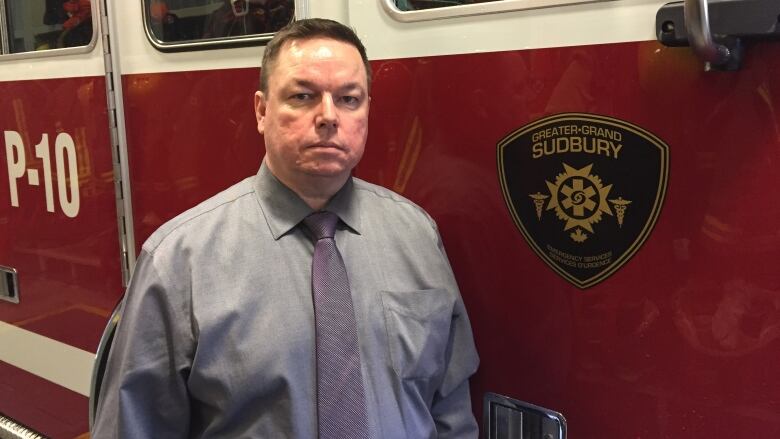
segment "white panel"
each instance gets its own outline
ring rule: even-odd
[[[528,49],[651,40],[655,40],[655,18],[657,10],[668,1],[660,0],[626,0],[555,7],[522,11],[503,12],[473,16],[446,18],[428,21],[403,23],[392,19],[378,1],[368,0],[350,1],[350,22],[356,28],[372,59],[384,59]]]
[[[0,360],[85,396],[89,395],[91,375],[95,355],[91,353],[66,344],[17,327],[0,321]]]
[[[553,7],[541,9],[493,13],[473,16],[465,16],[418,22],[403,23],[393,19],[381,5],[381,0],[308,0],[306,7],[298,10],[310,17],[332,18],[342,21],[356,29],[366,46],[371,59],[382,59],[499,51],[653,40],[656,12],[667,0],[625,0]],[[113,31],[118,34],[122,74],[259,67],[263,47],[255,47],[172,53],[162,53],[152,47],[143,31],[141,1],[122,1],[113,4],[120,28]],[[297,0],[298,4],[307,0]]]
[[[568,46],[650,40],[654,39],[655,13],[666,0],[625,0],[522,11],[503,12],[473,16],[446,18],[429,21],[404,23],[394,20],[382,7],[379,0],[330,0],[326,2],[309,0],[306,8],[300,8],[307,16],[331,18],[343,21],[356,29],[364,42],[372,59],[385,59]],[[256,47],[170,53],[160,52],[149,43],[144,32],[141,1],[114,1],[111,5],[117,17],[118,28],[111,31],[121,54],[121,70],[123,74],[253,67],[259,66],[264,48]],[[103,75],[102,43],[98,40],[98,45],[92,53],[0,62],[0,81],[10,80]]]
[[[20,59],[9,61],[0,60],[0,81],[44,79],[75,77],[81,77],[104,76],[103,58],[99,51],[101,47],[97,46],[91,53],[86,54],[70,55],[28,59]]]

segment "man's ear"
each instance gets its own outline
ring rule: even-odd
[[[264,120],[266,112],[266,105],[267,103],[265,94],[261,91],[257,91],[254,96],[254,104],[255,112],[257,123],[257,129],[260,134],[264,134]]]

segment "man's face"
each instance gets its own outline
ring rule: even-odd
[[[282,46],[278,57],[272,67],[267,93],[258,92],[255,97],[255,107],[259,133],[264,134],[266,149],[266,164],[274,175],[293,190],[300,191],[321,183],[341,185],[362,157],[366,140],[369,103],[366,72],[359,52],[351,44],[325,38],[291,41]]]

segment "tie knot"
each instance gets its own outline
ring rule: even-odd
[[[333,238],[335,235],[335,230],[339,219],[337,215],[331,212],[323,211],[319,211],[311,214],[303,219],[303,223],[311,232],[317,240],[324,238]]]

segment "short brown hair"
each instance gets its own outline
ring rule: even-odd
[[[264,93],[268,93],[268,83],[272,70],[273,65],[278,57],[280,50],[287,42],[317,38],[327,38],[343,42],[354,46],[358,51],[364,64],[369,91],[371,83],[371,69],[364,46],[353,29],[333,20],[316,18],[294,21],[278,31],[266,46],[262,61],[260,76],[260,90]]]

